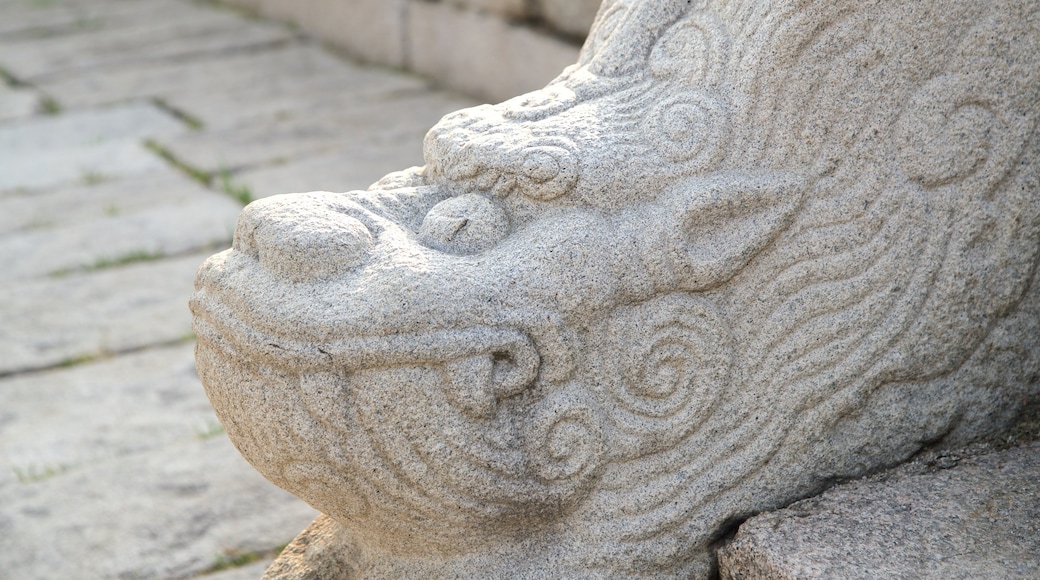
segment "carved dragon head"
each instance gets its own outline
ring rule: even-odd
[[[708,574],[711,543],[739,518],[801,498],[835,478],[852,477],[902,460],[929,442],[977,436],[1006,422],[1025,394],[1037,393],[1037,300],[1030,282],[1036,270],[1040,216],[1037,138],[1040,14],[1033,2],[911,2],[607,0],[577,63],[541,91],[446,116],[425,138],[426,166],[388,176],[365,192],[292,194],[253,202],[241,215],[232,249],[209,259],[199,272],[193,299],[200,375],[232,441],[264,475],[352,529],[375,571],[495,569],[535,577],[584,572],[681,576]]]

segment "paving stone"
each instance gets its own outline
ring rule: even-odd
[[[71,108],[90,107],[133,99],[176,97],[180,93],[197,94],[203,91],[216,94],[232,91],[250,90],[262,86],[273,78],[283,78],[290,83],[299,78],[300,73],[293,70],[305,65],[316,68],[315,77],[324,72],[312,61],[309,65],[299,52],[312,50],[306,42],[294,41],[278,46],[265,46],[252,49],[247,52],[237,51],[183,61],[132,62],[106,66],[104,75],[93,74],[89,71],[67,74],[39,81],[34,84],[49,94],[61,95],[61,104]]]
[[[360,65],[332,55],[326,50],[307,42],[297,42],[245,59],[236,59],[236,82],[222,84],[220,91],[214,91],[211,84],[194,83],[178,86],[162,91],[161,97],[170,105],[202,121],[207,129],[231,127],[245,123],[255,123],[315,107],[346,106],[357,100],[378,100],[404,93],[416,93],[428,90],[428,84],[417,77],[386,69]],[[246,79],[241,76],[242,71],[251,74]]]
[[[17,78],[34,83],[45,77],[65,74],[71,71],[89,69],[126,62],[181,58],[202,53],[240,49],[290,39],[294,34],[283,26],[243,19],[235,13],[203,9],[188,2],[145,0],[154,10],[140,14],[139,18],[108,19],[98,18],[96,26],[87,26],[57,37],[0,39],[0,63]]]
[[[98,25],[104,19],[117,18],[127,12],[140,13],[155,11],[153,5],[131,0],[93,0],[88,3],[81,0],[57,0],[46,2],[39,2],[31,0],[6,0],[0,3],[0,39],[6,40],[20,37],[41,38],[50,37]]]
[[[165,166],[161,160],[142,146],[143,139],[175,135],[186,130],[182,122],[149,103],[130,103],[125,105],[95,110],[70,112],[59,115],[33,118],[10,122],[0,126],[0,191],[48,187],[62,183],[141,173]]]
[[[444,114],[471,105],[470,101],[446,93],[432,92],[418,95],[405,95],[378,101],[369,101],[310,109],[297,109],[263,123],[246,123],[237,127],[184,134],[162,142],[179,159],[193,167],[208,171],[215,171],[291,161],[320,153],[351,143],[373,146],[406,138],[421,142],[424,135]]]
[[[106,264],[116,264],[130,257],[178,255],[203,249],[222,249],[230,246],[236,220],[243,206],[224,195],[189,185],[187,191],[195,191],[195,196],[182,196],[180,200],[156,199],[150,207],[124,212],[116,205],[109,206],[110,215],[56,228],[38,228],[7,235],[0,235],[0,282],[29,278]]]
[[[191,334],[190,317],[187,306],[197,268],[213,251],[172,259],[160,260],[53,278],[0,283],[0,320],[4,321],[0,328],[0,376],[49,367],[88,357],[116,353],[180,340]]]
[[[32,479],[47,472],[79,469],[111,458],[149,451],[175,442],[221,434],[219,426],[195,372],[193,342],[173,347],[154,349],[63,369],[0,379],[0,460],[0,486],[17,485],[19,479]]]
[[[266,482],[242,459],[225,436],[203,440],[191,435],[182,441],[145,453],[100,462],[37,482],[0,487],[0,566],[20,579],[85,578],[189,578],[237,554],[269,551],[287,542],[318,513],[296,498]]]
[[[958,460],[958,454],[945,454],[901,468],[886,477],[843,485],[782,510],[757,516],[743,524],[733,542],[719,553],[722,579],[902,579],[973,579],[978,578],[1031,579],[1040,577],[1040,442],[1001,452]]]
[[[412,166],[423,165],[422,143],[413,137],[406,137],[397,141],[374,146],[357,145],[303,158],[289,163],[264,167],[235,174],[233,178],[234,183],[248,187],[254,199],[292,192],[319,191],[345,191],[366,189],[388,173]]]
[[[202,198],[208,199],[217,194],[176,170],[165,165],[153,171],[121,179],[96,179],[50,189],[8,194],[0,197],[0,237],[25,230],[51,229],[141,212],[160,204],[181,204]]]
[[[37,112],[41,105],[41,97],[36,91],[24,88],[12,88],[0,83],[0,121],[6,121],[31,116]]]

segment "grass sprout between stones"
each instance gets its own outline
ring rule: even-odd
[[[40,102],[39,107],[40,112],[47,115],[58,115],[62,110],[60,103],[53,98],[48,96],[49,97],[43,97]]]
[[[151,100],[155,106],[161,109],[182,122],[191,129],[197,131],[203,129],[204,125],[203,121],[179,108],[173,106],[163,99],[156,97]]]
[[[169,150],[157,142],[149,139],[144,141],[144,146],[189,177],[209,188],[212,180],[212,176],[206,172],[191,166],[178,158]]]
[[[198,439],[202,440],[206,440],[221,436],[227,433],[224,426],[214,419],[208,419],[204,428],[196,429],[195,433]]]
[[[44,465],[40,466],[32,465],[22,468],[13,466],[12,470],[16,476],[19,482],[24,484],[40,482],[62,474],[69,470],[71,466],[63,464],[57,465]]]
[[[285,548],[289,544],[284,544],[271,550],[263,551],[245,551],[227,548],[223,552],[216,557],[214,562],[211,566],[200,573],[201,576],[231,569],[243,567],[258,561],[278,556]]]
[[[90,272],[128,265],[136,263],[153,261],[162,259],[166,257],[165,253],[140,250],[113,257],[103,257],[99,258],[93,263],[76,268],[64,268],[50,273],[49,276],[53,278],[58,278],[66,276],[77,271]]]
[[[242,204],[247,205],[254,200],[251,190],[248,186],[241,184],[236,184],[231,177],[231,173],[225,169],[220,171],[219,176],[219,183],[220,189]]]
[[[250,203],[254,200],[252,192],[248,186],[234,182],[231,171],[227,169],[222,169],[215,173],[211,173],[194,167],[178,158],[173,152],[154,140],[146,140],[143,145],[192,179],[206,187],[218,189],[244,205]]]

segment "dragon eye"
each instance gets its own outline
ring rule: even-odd
[[[472,193],[447,199],[433,207],[426,216],[418,232],[419,239],[424,245],[443,252],[464,255],[475,254],[493,247],[509,233],[509,220],[500,206],[487,198]]]

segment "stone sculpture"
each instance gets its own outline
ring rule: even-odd
[[[306,500],[342,525],[355,570],[373,577],[706,577],[712,572],[712,545],[745,517],[816,493],[831,482],[899,463],[930,443],[954,444],[997,432],[1040,395],[1040,296],[1036,283],[1040,230],[1040,5],[1031,0],[929,2],[818,0],[607,0],[578,62],[542,91],[447,116],[426,136],[426,166],[389,175],[365,192],[296,194],[257,201],[244,209],[232,248],[202,265],[193,302],[200,376],[229,435],[246,458],[270,480]]]

